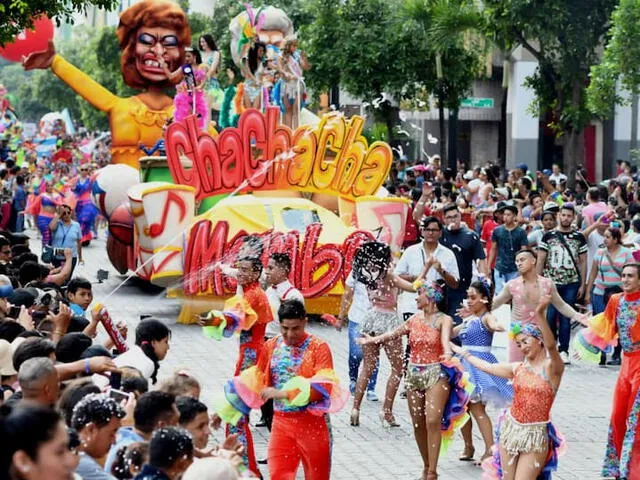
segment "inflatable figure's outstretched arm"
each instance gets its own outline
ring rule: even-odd
[[[77,93],[96,108],[104,112],[109,113],[119,98],[86,74],[60,56],[56,54],[51,67],[53,73],[69,86]]]
[[[30,54],[22,59],[23,66],[25,70],[50,68],[56,76],[57,76],[77,93],[96,108],[104,112],[109,113],[119,98],[79,69],[68,62],[62,57],[56,53],[54,45],[51,40],[46,51],[34,52]]]

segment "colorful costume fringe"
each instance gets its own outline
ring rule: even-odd
[[[600,360],[600,352],[608,350],[619,342],[624,353],[621,368],[614,392],[613,404],[602,476],[631,479],[640,478],[640,413],[640,322],[638,315],[640,308],[640,292],[612,295],[603,313],[592,318],[588,328],[578,333],[574,342],[575,347],[584,360],[595,362]]]
[[[557,431],[551,422],[547,422],[546,429],[547,441],[543,442],[548,446],[548,453],[545,464],[541,473],[535,480],[551,480],[553,472],[557,470],[558,464],[558,458],[566,451],[566,444],[563,437]],[[492,449],[493,456],[483,461],[482,466],[484,473],[483,478],[486,480],[498,480],[503,478],[503,471],[501,463],[500,452],[499,446],[501,441],[501,435],[504,423],[510,420],[508,411],[504,410],[499,417],[495,429],[495,443]],[[526,425],[521,428],[520,437],[516,439],[515,443],[521,444],[523,448],[529,444],[533,450],[540,440],[538,429],[533,429],[530,434],[526,431],[527,427]],[[516,435],[515,429],[512,428],[510,435]]]
[[[207,337],[219,340],[231,337],[234,333],[238,333],[242,330],[249,330],[257,320],[258,316],[245,298],[236,295],[225,302],[223,311],[212,310],[207,314],[206,319],[207,326],[203,326],[203,332]]]
[[[232,104],[236,94],[236,86],[230,86],[225,89],[219,117],[219,125],[222,129],[228,127],[237,126],[239,116],[232,108]]]
[[[450,389],[450,393],[442,414],[441,427],[442,438],[441,439],[441,453],[445,453],[453,439],[453,435],[454,431],[463,425],[469,420],[469,416],[467,412],[467,406],[470,400],[470,396],[474,389],[474,385],[470,383],[468,373],[463,372],[460,364],[455,358],[450,361],[441,363],[441,367],[443,372],[446,376]]]
[[[91,198],[92,186],[92,180],[88,177],[82,180],[79,176],[71,191],[76,196],[77,200],[75,209],[76,213],[76,218],[81,227],[82,233],[82,241],[87,242],[93,239],[93,231],[95,220],[98,214],[98,211]]]

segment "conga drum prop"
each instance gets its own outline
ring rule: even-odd
[[[152,270],[150,280],[153,284],[165,287],[169,286],[182,278],[184,273],[184,247],[188,233],[194,219],[196,190],[192,187],[184,185],[163,184],[149,187],[142,191],[142,200],[146,226],[145,237],[149,239],[153,252]]]
[[[153,266],[152,259],[154,246],[151,238],[147,233],[149,229],[142,199],[143,191],[156,187],[166,186],[167,182],[148,182],[150,183],[138,184],[130,187],[127,193],[129,198],[130,210],[134,220],[134,238],[136,265],[136,272],[139,277],[145,280],[150,280],[153,270]]]
[[[93,179],[92,195],[94,203],[105,218],[110,218],[113,211],[122,205],[128,202],[128,198],[127,193],[130,188],[140,182],[139,176],[139,172],[134,168],[124,164],[113,164],[105,167],[97,171]]]

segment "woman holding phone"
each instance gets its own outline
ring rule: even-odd
[[[72,263],[71,272],[69,278],[73,277],[73,272],[78,262],[83,263],[82,254],[82,230],[80,224],[72,218],[73,213],[71,207],[63,204],[57,207],[56,212],[48,227],[52,235],[51,246],[54,250],[53,264],[57,267],[61,266],[64,261],[64,257],[63,252],[66,247],[72,250]],[[54,254],[58,249],[59,254]]]

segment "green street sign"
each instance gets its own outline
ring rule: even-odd
[[[471,98],[466,98],[462,100],[461,105],[462,108],[471,108],[486,109],[490,109],[494,108],[494,98],[487,98],[469,97]]]

